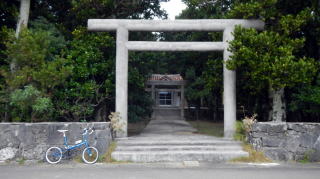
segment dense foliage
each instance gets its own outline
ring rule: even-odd
[[[8,32],[8,37],[6,41],[6,49],[3,53],[7,56],[6,61],[9,65],[14,60],[16,64],[15,70],[11,72],[8,66],[3,64],[1,73],[5,81],[2,87],[2,105],[5,110],[3,112],[4,118],[6,121],[10,117],[16,121],[31,121],[46,120],[50,119],[53,109],[51,98],[54,91],[57,86],[62,85],[66,82],[67,78],[72,72],[72,67],[67,64],[67,59],[58,54],[62,49],[65,44],[64,38],[55,33],[55,29],[43,29],[38,26],[38,22],[36,21],[34,29],[23,29],[18,39],[15,37],[13,32]]]
[[[28,122],[45,121],[85,121],[92,120],[101,121],[108,120],[107,115],[114,110],[115,96],[115,33],[89,32],[86,29],[87,18],[117,18],[140,19],[166,18],[165,12],[161,10],[159,1],[99,0],[82,0],[76,1],[54,0],[31,0],[29,28],[24,28],[18,38],[13,35],[19,11],[19,0],[2,0],[0,4],[0,66],[0,109],[1,121],[24,121]],[[268,97],[269,88],[277,89],[284,88],[286,101],[288,105],[288,121],[319,121],[320,112],[320,84],[319,80],[320,40],[320,5],[317,1],[285,0],[182,0],[188,6],[177,18],[184,19],[229,18],[261,19],[266,23],[265,30],[261,31],[236,27],[230,49],[234,54],[227,68],[237,69],[237,108],[245,107],[247,113],[258,113],[258,120],[268,120],[270,101]],[[152,73],[179,73],[187,80],[186,95],[190,107],[206,110],[206,118],[214,120],[221,120],[222,98],[223,91],[222,82],[222,53],[174,52],[131,52],[129,58],[129,121],[133,122],[149,116],[151,112],[151,97],[144,89],[147,76]],[[130,32],[130,40],[194,41],[222,41],[222,32],[162,32],[158,33]],[[16,63],[15,71],[9,70],[12,62]]]
[[[266,22],[265,30],[261,32],[251,29],[244,29],[238,26],[235,30],[235,39],[231,44],[231,49],[234,53],[233,60],[228,64],[229,68],[237,69],[241,76],[243,81],[241,87],[255,93],[265,92],[268,88],[272,90],[285,89],[285,99],[289,104],[289,116],[288,120],[318,120],[312,111],[320,105],[313,102],[314,106],[310,106],[310,98],[315,94],[309,94],[307,98],[304,94],[307,88],[315,93],[317,88],[316,77],[319,72],[319,31],[319,4],[315,1],[297,1],[275,0],[267,0],[265,1],[235,1],[227,17],[232,18],[237,18],[260,19]]]
[[[13,31],[19,11],[19,1],[5,1],[0,3],[0,8],[5,11],[0,15],[3,19],[2,23],[0,49],[1,65],[1,111],[2,121],[24,121],[28,122],[45,121],[86,121],[90,120],[105,121],[110,111],[114,111],[115,45],[115,37],[113,33],[91,33],[86,30],[87,19],[92,18],[141,18],[150,19],[156,17],[162,18],[166,17],[165,11],[160,10],[159,2],[137,1],[87,0],[75,1],[51,0],[45,1],[31,0],[30,15],[30,22],[27,29],[25,27],[17,39]],[[129,86],[130,90],[129,97],[129,121],[137,121],[151,114],[151,102],[150,97],[144,90],[144,85],[147,75],[151,73],[149,69],[145,71],[139,65],[134,68],[129,68]],[[131,61],[141,61],[139,56],[134,54],[130,56]],[[16,64],[15,70],[10,70],[9,65],[12,61]],[[151,34],[148,38],[155,38]]]

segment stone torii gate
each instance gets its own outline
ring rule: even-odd
[[[226,62],[232,54],[227,50],[229,45],[227,42],[233,40],[233,32],[235,25],[240,25],[243,27],[250,28],[263,29],[264,23],[258,20],[223,19],[205,19],[183,20],[140,20],[118,19],[88,19],[88,31],[116,31],[117,34],[116,39],[116,111],[119,112],[124,124],[122,132],[117,133],[117,137],[127,137],[127,122],[128,100],[128,52],[131,51],[223,51],[223,58]],[[128,41],[129,31],[148,31],[152,32],[167,31],[223,31],[223,42],[163,42],[141,41]],[[235,131],[236,111],[236,72],[227,69],[224,62],[223,71],[223,83],[224,91],[223,95],[224,107],[224,137],[228,138],[232,138]]]

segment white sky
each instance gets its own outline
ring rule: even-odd
[[[168,2],[162,2],[160,3],[161,7],[162,8],[166,10],[168,14],[168,19],[173,20],[175,20],[175,16],[179,15],[182,11],[182,10],[186,8],[186,5],[182,2],[180,1],[182,0],[171,0]]]

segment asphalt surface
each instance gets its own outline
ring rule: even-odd
[[[275,166],[260,166],[245,164],[222,164],[202,163],[198,166],[186,166],[181,163],[146,164],[98,164],[90,165],[75,163],[71,164],[59,164],[55,165],[43,164],[26,164],[22,165],[14,164],[0,164],[0,179],[61,179],[110,179],[108,178],[117,179],[183,179],[210,179],[214,178],[221,179],[302,179],[320,179],[320,164],[282,164]]]

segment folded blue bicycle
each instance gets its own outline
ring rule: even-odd
[[[56,130],[59,132],[63,134],[64,140],[64,146],[63,148],[54,146],[55,147],[50,147],[46,152],[46,158],[47,162],[51,164],[55,164],[60,162],[63,156],[64,156],[74,149],[78,149],[84,146],[84,148],[82,152],[82,159],[85,163],[90,164],[92,164],[96,162],[99,156],[98,151],[95,147],[89,146],[88,139],[89,135],[91,135],[94,131],[95,130],[91,127],[92,128],[84,128],[82,136],[82,140],[75,141],[75,145],[68,145],[68,139],[66,135],[67,130]]]

